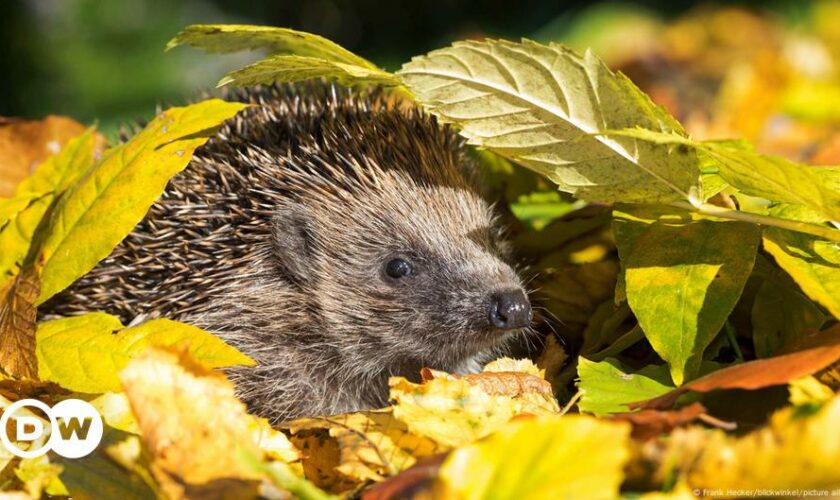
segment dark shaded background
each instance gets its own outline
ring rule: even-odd
[[[50,113],[68,115],[87,123],[96,120],[107,133],[119,123],[150,116],[157,103],[182,102],[201,89],[211,88],[226,71],[257,58],[260,54],[206,55],[186,47],[163,53],[165,42],[186,25],[196,23],[246,23],[290,27],[321,34],[391,70],[411,57],[458,39],[486,35],[513,38],[525,36],[541,39],[567,40],[574,45],[586,44],[589,33],[598,31],[599,16],[645,16],[666,19],[697,6],[694,1],[641,0],[624,4],[553,0],[508,1],[504,0],[313,0],[309,1],[159,0],[5,0],[0,17],[0,116],[39,117]],[[809,2],[771,2],[773,9],[792,11]],[[767,8],[769,2],[738,2]]]

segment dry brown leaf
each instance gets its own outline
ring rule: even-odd
[[[829,166],[834,165],[840,165],[840,132],[837,132],[824,141],[808,160],[808,163],[814,165],[825,165]]]
[[[669,411],[663,411],[650,409],[633,412],[613,414],[608,417],[612,420],[625,421],[632,425],[631,438],[638,440],[648,440],[670,431],[677,427],[690,423],[698,419],[706,410],[702,404],[694,403],[677,410]]]
[[[366,490],[362,495],[362,500],[387,500],[401,498],[409,498],[418,499],[418,493],[426,493],[431,496],[440,467],[448,455],[444,453],[420,460],[414,466],[391,478]]]
[[[566,383],[561,382],[559,377],[567,363],[568,355],[557,339],[556,335],[551,334],[546,337],[545,346],[537,361],[537,366],[544,371],[546,380],[551,384],[554,390],[559,392]]]
[[[8,197],[12,195],[18,183],[30,174],[38,163],[51,155],[56,154],[68,141],[84,132],[85,126],[69,118],[51,115],[41,120],[31,120],[7,118],[0,117],[0,197]],[[99,149],[104,145],[104,140],[98,135]]]
[[[716,429],[712,430],[694,426],[676,430],[665,439],[648,442],[641,446],[631,467],[640,466],[654,471],[654,481],[660,483],[683,477],[691,488],[721,491],[717,494],[707,493],[709,497],[727,496],[725,490],[762,490],[831,489],[840,485],[840,470],[837,466],[837,457],[840,452],[840,435],[837,431],[837,423],[840,416],[840,397],[835,397],[816,410],[807,412],[791,407],[775,412],[767,426],[740,437],[734,437]]]
[[[37,378],[37,361],[35,349],[36,315],[35,300],[39,297],[40,283],[37,271],[27,268],[0,287],[0,367],[6,374],[19,378]]]
[[[200,497],[211,492],[218,498],[249,498],[255,496],[260,474],[244,461],[245,456],[260,456],[253,441],[244,404],[234,397],[234,385],[221,374],[207,369],[188,358],[186,353],[160,349],[151,349],[146,353],[136,358],[121,372],[120,377],[140,429],[142,441],[151,458],[151,470],[162,490],[171,498],[189,498]]]
[[[663,409],[673,406],[679,396],[689,391],[706,392],[719,389],[744,389],[751,390],[776,385],[786,384],[793,380],[807,376],[826,368],[840,358],[840,323],[821,332],[815,337],[807,338],[807,348],[778,356],[742,363],[719,370],[697,379],[661,396],[649,400],[628,405],[632,408],[648,409]]]

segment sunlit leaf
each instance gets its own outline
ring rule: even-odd
[[[182,355],[160,350],[151,350],[134,360],[119,374],[141,431],[141,441],[151,457],[151,470],[157,482],[168,497],[179,498],[198,496],[214,491],[217,498],[252,498],[255,494],[260,474],[244,461],[245,454],[258,455],[257,447],[251,438],[245,406],[235,398],[233,385],[222,374],[201,367]]]
[[[695,219],[687,212],[670,212],[653,209],[625,207],[615,211],[613,227],[625,274],[627,300],[652,347],[669,364],[673,381],[678,385],[698,374],[704,350],[719,332],[740,296],[754,263],[760,232],[757,226],[746,223]]]
[[[490,378],[490,391],[480,383],[467,377],[460,378],[446,373],[432,370],[426,376],[427,380],[421,384],[414,384],[401,377],[392,377],[389,382],[391,399],[395,401],[393,415],[406,424],[410,432],[427,437],[442,445],[454,447],[471,442],[488,434],[499,428],[513,417],[523,413],[538,415],[558,413],[559,409],[556,400],[551,396],[549,384],[545,382],[535,390],[530,389],[510,391],[506,390],[496,391],[491,389],[499,385],[497,376],[501,373],[492,371],[498,367],[511,366],[509,361],[506,365],[490,365],[490,370],[479,374]],[[530,361],[526,366],[528,371],[537,370]],[[536,377],[529,373],[520,373],[521,376]],[[514,387],[523,388],[517,382]]]
[[[226,24],[222,25],[192,25],[187,27],[166,44],[168,50],[180,45],[188,45],[212,53],[226,53],[264,48],[271,54],[292,54],[307,57],[318,58],[371,69],[377,69],[374,64],[358,56],[329,40],[317,35],[285,28],[262,26]]]
[[[639,128],[608,131],[607,136],[633,138],[654,144],[681,146],[698,150],[709,156],[718,167],[720,177],[736,189],[744,193],[774,201],[805,206],[831,220],[840,220],[840,167],[815,167],[799,164],[777,156],[762,155],[742,142],[730,141],[694,141],[681,135]]]
[[[41,498],[43,492],[53,496],[69,495],[66,489],[59,479],[59,474],[64,470],[62,466],[51,462],[47,456],[42,456],[35,458],[23,459],[15,470],[15,475],[24,485],[25,490],[33,498]]]
[[[629,457],[629,426],[622,423],[610,423],[583,416],[555,416],[532,419],[510,423],[480,442],[456,450],[447,459],[439,471],[443,487],[442,497],[462,499],[530,499],[565,498],[610,499],[618,497],[619,488],[624,476],[622,468]]]
[[[344,85],[369,84],[389,86],[399,86],[402,82],[398,77],[380,69],[369,61],[320,36],[284,28],[244,25],[193,25],[186,28],[167,44],[167,49],[185,44],[210,52],[223,53],[260,48],[266,48],[271,55],[246,67],[229,73],[219,82],[219,86],[230,84],[242,86],[288,82],[321,78],[336,81]]]
[[[792,404],[797,406],[819,404],[826,402],[834,397],[834,392],[827,386],[823,384],[813,376],[809,376],[791,381],[788,385],[790,394],[789,399]]]
[[[840,244],[828,241],[806,234],[775,228],[766,228],[763,237],[763,248],[771,254],[781,268],[787,272],[809,297],[826,308],[836,318],[840,319]],[[774,213],[781,216],[796,217],[801,211],[795,207],[786,207]]]
[[[580,357],[578,361],[578,387],[583,394],[578,405],[581,411],[598,415],[602,415],[629,411],[628,403],[650,399],[674,389],[666,366],[650,365],[635,372],[621,365],[619,361],[612,359],[596,362]]]
[[[267,85],[271,84],[323,78],[348,86],[359,84],[368,84],[388,86],[396,86],[401,84],[400,80],[392,74],[374,67],[360,66],[313,57],[307,57],[291,55],[278,55],[268,57],[241,69],[230,72],[219,82],[219,86],[233,84],[238,86]]]
[[[83,174],[92,166],[96,137],[92,127],[78,137],[71,139],[59,153],[48,158],[41,163],[32,175],[22,181],[16,189],[14,198],[7,200],[0,200],[0,248],[4,249],[0,256],[0,279],[21,265],[29,252],[35,233],[55,198]]]
[[[134,327],[124,328],[118,318],[104,313],[89,313],[84,315],[43,322],[38,326],[37,340],[38,365],[41,378],[78,392],[97,393],[121,390],[118,373],[131,359],[151,346],[183,346],[190,355],[209,368],[253,364],[252,360],[212,334],[194,326],[166,319],[154,319]]]
[[[42,303],[83,275],[104,258],[141,219],[163,190],[170,177],[183,169],[189,162],[195,149],[205,143],[224,121],[243,108],[244,104],[212,99],[188,106],[169,109],[157,117],[128,142],[107,151],[101,160],[81,179],[70,188],[56,204],[37,258],[43,262],[41,294],[37,303]]]
[[[684,134],[680,125],[621,74],[613,73],[588,51],[583,57],[560,45],[545,45],[526,40],[519,43],[490,40],[462,42],[415,58],[397,73],[426,109],[444,121],[456,124],[471,143],[487,148],[547,176],[564,190],[588,201],[654,202],[684,199],[699,180],[698,159],[692,151],[624,137],[610,138],[592,135],[604,130],[637,126],[667,134]]]

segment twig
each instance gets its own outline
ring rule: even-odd
[[[737,423],[733,422],[723,421],[705,413],[703,413],[698,416],[698,419],[711,426],[722,429],[728,431],[733,431],[737,429]]]
[[[583,395],[583,391],[579,390],[567,403],[560,412],[560,415],[564,415],[570,410],[572,406],[574,406]]]

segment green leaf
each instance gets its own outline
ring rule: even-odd
[[[489,40],[462,42],[415,58],[397,73],[425,108],[443,121],[456,124],[472,144],[482,146],[545,175],[562,189],[588,201],[660,202],[684,199],[699,182],[699,160],[692,151],[625,137],[609,138],[593,134],[614,128],[639,127],[668,134],[685,134],[679,123],[662,108],[657,106],[622,74],[614,73],[588,51],[583,57],[558,44],[545,45],[526,40],[519,43]]]
[[[756,295],[751,312],[751,323],[753,327],[753,342],[757,356],[763,358],[772,356],[783,346],[803,337],[808,331],[820,329],[826,319],[820,308],[802,294],[788,277],[786,280],[764,280]]]
[[[786,271],[810,298],[822,305],[836,318],[840,319],[840,244],[824,240],[811,235],[769,227],[764,230],[763,241],[763,248],[773,256],[780,267]],[[807,211],[795,206],[786,206],[771,210],[772,215],[794,219],[808,218]]]
[[[320,36],[285,28],[244,25],[194,25],[186,28],[167,44],[167,50],[179,45],[186,44],[209,52],[224,53],[264,48],[272,55],[246,67],[229,73],[219,82],[219,86],[230,84],[241,86],[278,83],[323,78],[348,86],[359,84],[368,84],[399,87],[402,83],[398,77],[379,68],[371,62]]]
[[[85,393],[99,393],[122,390],[117,372],[125,367],[131,358],[152,346],[168,346],[185,345],[190,355],[198,361],[210,368],[216,368],[235,365],[253,365],[252,360],[214,335],[194,326],[165,319],[154,319],[135,327],[125,328],[116,317],[103,313],[90,313],[85,315],[44,322],[38,325],[36,346],[40,379],[54,382],[67,389]]]
[[[0,279],[11,274],[20,266],[27,255],[36,232],[56,197],[88,170],[92,164],[95,139],[94,128],[89,128],[81,135],[69,141],[59,153],[44,160],[31,175],[19,184],[13,198],[8,200],[0,200],[0,247],[3,251],[0,255]]]
[[[90,270],[114,248],[138,223],[161,193],[169,179],[188,165],[195,149],[204,144],[223,123],[247,105],[212,99],[188,106],[169,109],[158,116],[128,142],[109,150],[82,178],[66,191],[56,203],[36,258],[43,264],[41,295],[36,303],[41,304]]]
[[[473,444],[457,449],[451,453],[441,467],[439,475],[444,492],[441,497],[471,500],[488,499],[512,499],[523,500],[555,498],[611,499],[619,497],[619,487],[624,477],[623,467],[629,456],[629,426],[577,415],[538,418],[509,423],[499,431]]]
[[[790,203],[810,208],[830,220],[840,221],[840,167],[815,167],[795,163],[780,157],[759,154],[751,147],[740,141],[694,141],[682,135],[635,128],[631,129],[606,131],[605,135],[612,137],[628,137],[663,145],[680,145],[692,148],[707,155],[718,165],[720,177],[734,188],[748,195],[761,197],[773,201]],[[710,163],[704,160],[704,165]]]
[[[218,86],[233,84],[239,86],[247,86],[288,82],[324,78],[348,86],[359,84],[368,84],[388,86],[397,86],[402,83],[395,75],[379,69],[355,65],[313,57],[307,57],[292,55],[279,55],[266,58],[238,70],[230,72],[219,82]]]
[[[625,289],[628,302],[653,348],[669,364],[673,381],[679,385],[697,375],[704,350],[720,330],[741,294],[754,263],[760,232],[758,227],[749,223],[717,221],[699,218],[689,212],[664,212],[659,208],[622,206],[614,212],[613,228],[621,260],[625,270]]]
[[[628,403],[646,400],[662,395],[674,389],[670,379],[668,367],[664,365],[650,365],[634,373],[617,360],[608,358],[598,363],[581,357],[578,360],[578,387],[583,393],[578,405],[581,411],[594,414],[598,416],[629,411]]]
[[[185,44],[212,53],[227,53],[264,48],[271,54],[290,54],[319,59],[372,69],[378,69],[374,64],[327,39],[317,35],[285,28],[248,25],[192,25],[187,27],[167,43],[167,50]]]
[[[131,435],[105,425],[101,443],[91,454],[81,458],[70,459],[55,455],[52,460],[63,467],[60,478],[74,500],[92,500],[106,498],[118,498],[122,500],[151,500],[156,498],[155,492],[142,480],[117,464],[108,456],[106,450],[110,447],[116,445]]]

